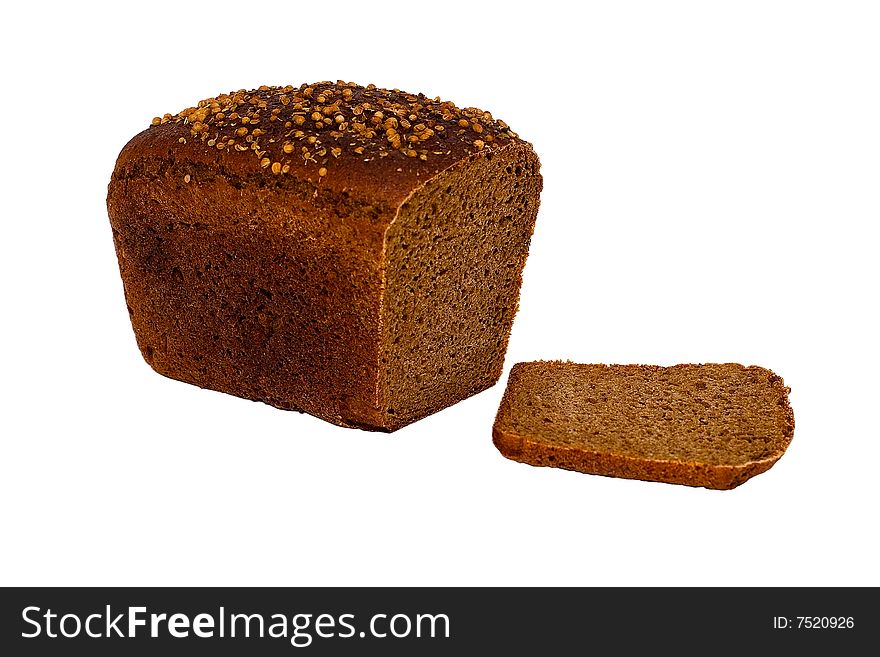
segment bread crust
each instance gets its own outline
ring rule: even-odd
[[[154,124],[131,139],[119,156],[116,171],[124,170],[129,163],[145,157],[185,162],[246,180],[258,174],[261,184],[283,186],[297,180],[312,185],[318,191],[352,195],[393,210],[426,181],[466,158],[488,154],[511,145],[532,146],[489,113],[473,107],[457,108],[453,103],[416,94],[348,83],[327,81],[291,87],[265,87],[247,92],[231,92],[200,103],[177,114],[154,119]],[[289,167],[285,173],[271,174],[274,162]],[[260,117],[259,123],[241,123],[247,114]],[[318,128],[309,113],[321,115],[325,124]],[[410,150],[407,145],[409,137],[417,137]],[[344,120],[338,127],[332,119],[338,116]],[[363,125],[367,129],[352,130],[353,125]],[[278,120],[267,120],[277,111]],[[302,124],[288,120],[301,118]],[[394,136],[404,139],[395,143]]]

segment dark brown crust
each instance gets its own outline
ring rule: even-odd
[[[193,133],[193,123],[186,117],[187,111],[174,116],[169,115],[134,138],[119,156],[123,166],[130,149],[137,158],[147,153],[202,164],[245,178],[258,174],[272,178],[295,177],[318,188],[365,197],[395,208],[417,187],[457,162],[472,156],[498,150],[512,144],[527,144],[500,121],[478,108],[458,108],[454,104],[396,90],[379,89],[346,83],[319,82],[294,88],[268,87],[238,93],[249,101],[235,106],[244,114],[244,108],[255,107],[262,119],[259,124],[261,156],[250,150],[236,151],[235,146],[219,149],[209,143],[232,138],[241,146],[243,138],[236,138],[236,130],[249,127],[227,116],[217,123],[209,111],[203,133]],[[430,127],[435,133],[427,140],[413,145],[417,153],[425,158],[407,156],[405,147],[391,148],[383,124],[374,125],[370,120],[376,112],[382,112],[383,121],[392,118],[416,117],[409,123]],[[286,127],[287,119],[328,105],[334,99],[338,100],[337,115],[345,117],[347,129],[339,137],[333,136],[333,126],[317,129],[311,120],[300,126]],[[293,97],[308,89],[312,89],[304,110],[293,110],[294,104],[282,105],[281,96]],[[271,167],[260,166],[262,158],[291,167],[287,174],[273,174]],[[376,134],[369,137],[352,130],[353,118],[370,127]],[[459,120],[478,125],[480,132],[458,125]],[[365,103],[372,108],[355,117],[354,110]],[[327,92],[336,94],[321,104],[316,99]],[[281,149],[284,143],[290,143],[294,151],[288,154]],[[309,148],[310,159],[301,158],[302,147]],[[273,110],[279,111],[279,120],[268,121]],[[329,152],[317,156],[316,147],[325,147]],[[412,134],[398,125],[397,130],[405,137]],[[289,134],[297,129],[304,134],[300,139]],[[341,91],[352,92],[349,99],[340,98]],[[309,144],[308,138],[318,138],[318,144]],[[339,148],[338,155],[332,155],[332,148]],[[255,106],[250,102],[261,102],[265,107]],[[324,176],[318,175],[322,167],[327,171]],[[203,107],[215,98],[200,102]]]
[[[301,410],[337,424],[383,425],[374,397],[377,361],[379,289],[384,222],[370,220],[367,212],[359,220],[339,221],[328,198],[319,197],[321,208],[306,189],[263,189],[254,181],[218,171],[204,170],[198,182],[183,183],[184,174],[194,163],[146,157],[111,184],[108,206],[126,299],[139,348],[151,367],[165,376],[288,409]],[[293,302],[313,308],[313,313],[290,312]],[[276,208],[269,218],[263,209],[268,200]],[[344,359],[348,367],[329,366]],[[352,285],[339,286],[340,277]],[[337,255],[348,249],[349,257]]]
[[[535,466],[555,467],[589,474],[725,490],[733,489],[751,478],[768,470],[779,460],[793,437],[795,423],[793,411],[788,399],[788,391],[781,377],[766,369],[754,367],[749,368],[765,372],[773,392],[778,395],[783,417],[782,424],[783,448],[763,459],[735,465],[724,465],[656,459],[637,458],[627,455],[576,448],[567,448],[542,442],[541,435],[522,436],[502,426],[504,415],[510,411],[510,389],[517,381],[523,368],[530,363],[518,363],[512,368],[506,389],[493,426],[493,443],[502,455],[512,460]],[[607,366],[624,370],[636,368],[649,368],[664,369],[657,366],[627,365],[623,366]],[[695,367],[692,365],[681,365],[676,367]]]
[[[192,182],[199,183],[203,171],[211,178],[221,175],[241,186],[256,184],[268,190],[295,190],[316,197],[338,198],[341,194],[350,203],[369,206],[377,221],[389,224],[393,222],[398,208],[418,189],[441,173],[461,163],[490,155],[511,147],[532,149],[531,144],[517,138],[478,151],[463,144],[449,144],[449,153],[426,161],[403,156],[395,151],[386,158],[377,158],[366,162],[360,158],[344,157],[326,165],[329,172],[324,178],[318,175],[319,169],[310,163],[292,161],[290,173],[283,175],[274,175],[260,166],[260,160],[247,153],[230,153],[209,147],[197,140],[187,139],[188,129],[185,125],[172,122],[146,129],[131,139],[119,154],[111,180],[108,196],[108,209],[112,217],[115,211],[113,189],[125,179],[140,175],[139,166],[148,161],[174,163],[180,176],[189,175]]]

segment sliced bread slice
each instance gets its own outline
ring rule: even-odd
[[[531,465],[557,467],[585,473],[728,490],[769,469],[783,455],[793,436],[794,418],[783,379],[765,368],[735,364],[678,365],[671,367],[640,365],[594,365],[557,361],[518,363],[512,369],[493,428],[493,442],[505,457]]]

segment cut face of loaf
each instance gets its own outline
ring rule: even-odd
[[[783,380],[765,368],[728,364],[686,365],[667,367],[636,365],[588,365],[557,361],[520,363],[513,367],[493,428],[494,444],[505,457],[531,465],[556,467],[594,474],[728,490],[769,469],[781,457],[793,437],[794,419]]]
[[[212,98],[176,116],[167,115],[131,141],[120,154],[109,188],[108,208],[132,326],[144,358],[159,373],[192,384],[308,413],[343,426],[392,431],[494,385],[500,375],[542,187],[538,160],[531,147],[488,113],[405,93],[338,83],[297,87],[267,88]]]

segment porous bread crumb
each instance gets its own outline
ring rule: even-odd
[[[506,457],[529,464],[558,467],[587,473],[724,489],[732,488],[770,468],[783,454],[793,436],[794,418],[788,400],[788,390],[779,376],[764,368],[734,364],[681,365],[670,367],[642,365],[592,365],[552,361],[516,364],[512,369],[493,429],[494,444]]]

